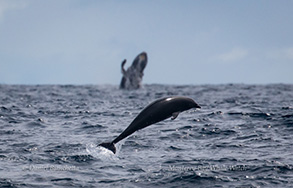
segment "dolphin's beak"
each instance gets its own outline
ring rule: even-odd
[[[202,108],[197,104],[196,103],[194,108],[200,108],[198,109]]]

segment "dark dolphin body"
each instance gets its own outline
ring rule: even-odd
[[[125,62],[126,64],[126,59],[124,60],[123,61],[121,65],[121,71],[123,75],[123,76],[120,83],[120,89],[139,89],[141,86],[142,79],[144,74],[143,73],[144,70],[147,64],[147,54],[144,52],[142,52],[135,58],[131,66],[126,70],[124,68]]]
[[[179,114],[181,112],[188,110],[192,108],[200,108],[200,106],[196,103],[195,103],[193,99],[185,97],[167,97],[165,98],[159,99],[155,101],[149,105],[138,114],[138,115],[126,129],[115,139],[111,142],[107,143],[102,143],[98,146],[102,146],[110,150],[115,154],[116,150],[114,144],[118,143],[121,140],[125,138],[130,135],[136,131],[144,128],[148,126],[166,119],[172,116],[172,120],[176,119],[176,118]]]

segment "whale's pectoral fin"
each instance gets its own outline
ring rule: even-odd
[[[125,75],[126,77],[126,71],[124,67],[125,63],[126,63],[126,59],[125,58],[121,64],[121,71],[124,77]]]
[[[171,120],[175,120],[178,116],[180,112],[174,112],[173,114],[172,112],[172,116]]]

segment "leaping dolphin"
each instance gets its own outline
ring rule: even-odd
[[[125,62],[126,64],[126,60],[125,58],[121,64],[121,71],[123,75],[123,76],[120,83],[120,89],[139,89],[141,86],[142,79],[144,74],[143,73],[144,70],[147,64],[147,54],[144,52],[142,52],[135,58],[131,66],[126,70],[124,68]]]
[[[185,97],[164,97],[166,98],[159,99],[153,102],[143,109],[131,123],[122,133],[111,142],[98,144],[100,145],[97,146],[102,146],[110,150],[115,154],[116,152],[116,148],[114,144],[118,143],[118,142],[127,137],[136,131],[144,128],[155,123],[162,121],[172,116],[172,120],[176,119],[180,112],[182,112],[188,110],[192,108],[201,108],[193,99]]]

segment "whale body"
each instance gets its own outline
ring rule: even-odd
[[[164,120],[171,117],[172,120],[176,119],[180,112],[182,112],[188,110],[192,108],[201,108],[193,99],[186,97],[182,97],[179,96],[175,97],[167,97],[159,99],[153,102],[143,109],[131,123],[122,133],[111,142],[98,144],[101,146],[106,148],[110,150],[115,154],[116,152],[115,144],[127,137],[136,131],[144,128],[148,126]]]
[[[147,64],[147,54],[144,52],[142,52],[135,58],[131,66],[126,70],[125,70],[124,66],[126,62],[126,60],[125,58],[121,64],[121,71],[123,75],[123,76],[120,83],[120,89],[137,89],[141,88],[142,84],[142,79],[144,74],[143,72]]]

